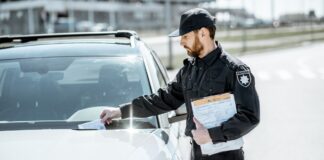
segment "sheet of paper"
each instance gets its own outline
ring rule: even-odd
[[[237,111],[235,102],[233,94],[227,93],[222,94],[210,96],[199,99],[192,102],[192,107],[194,115],[198,121],[204,125],[204,127],[209,128],[220,126],[222,122],[226,121],[235,115]],[[209,155],[225,151],[233,150],[241,148],[243,145],[243,138],[238,139],[220,143],[213,144],[212,142],[205,144],[201,145],[202,154],[206,154]]]
[[[222,125],[220,124],[233,116],[237,111],[236,110],[236,106],[235,102],[234,97],[232,94],[226,93],[225,94],[217,95],[206,97],[203,98],[192,102],[194,116],[207,128],[211,128]]]
[[[101,130],[105,129],[105,127],[104,123],[102,123],[100,119],[97,119],[95,120],[81,124],[78,125],[78,128],[81,129],[94,129]]]
[[[214,144],[211,142],[204,144],[200,146],[202,151],[202,154],[206,155],[210,155],[218,153],[227,151],[240,149],[243,145],[244,143],[243,138],[240,138],[238,139],[225,142],[221,142],[221,143]]]

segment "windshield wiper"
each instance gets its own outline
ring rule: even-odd
[[[46,129],[72,129],[77,128],[77,125],[85,122],[75,122],[57,121],[14,121],[16,122],[0,123],[0,131],[9,130],[29,130]]]
[[[96,130],[94,129],[79,129],[77,125],[88,122],[90,121],[68,121],[60,120],[58,121],[13,121],[15,122],[10,121],[6,121],[9,123],[0,123],[0,131],[11,130],[28,130],[47,129],[63,129],[84,130]],[[149,122],[142,120],[144,119],[138,118],[134,118],[132,119],[127,119],[113,120],[113,123],[109,125],[105,124],[105,129],[111,130],[118,129],[127,129],[131,128],[138,129],[145,129],[156,128],[156,126]],[[6,122],[2,121],[0,122]]]

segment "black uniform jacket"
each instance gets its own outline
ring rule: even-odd
[[[161,114],[176,109],[185,103],[187,110],[187,120],[185,134],[192,137],[191,130],[196,128],[193,120],[193,115],[191,103],[193,99],[201,98],[207,96],[219,94],[227,92],[234,94],[235,100],[237,107],[237,113],[231,118],[224,122],[220,126],[208,129],[210,135],[212,139],[213,143],[222,142],[239,138],[251,131],[259,122],[259,101],[255,86],[255,80],[249,68],[239,60],[224,52],[220,44],[216,42],[218,47],[203,58],[192,58],[184,60],[184,65],[177,74],[174,80],[164,89],[159,89],[156,94],[142,96],[133,100],[131,104],[126,104],[121,106],[122,118],[129,117],[130,109],[134,117],[144,117]]]

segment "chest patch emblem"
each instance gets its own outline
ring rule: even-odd
[[[244,70],[246,71],[240,71],[236,72],[237,80],[241,86],[246,87],[248,87],[251,83],[251,75],[249,70]]]

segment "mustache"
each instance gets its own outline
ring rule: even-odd
[[[189,50],[191,49],[187,46],[182,46],[186,49],[190,49]]]

